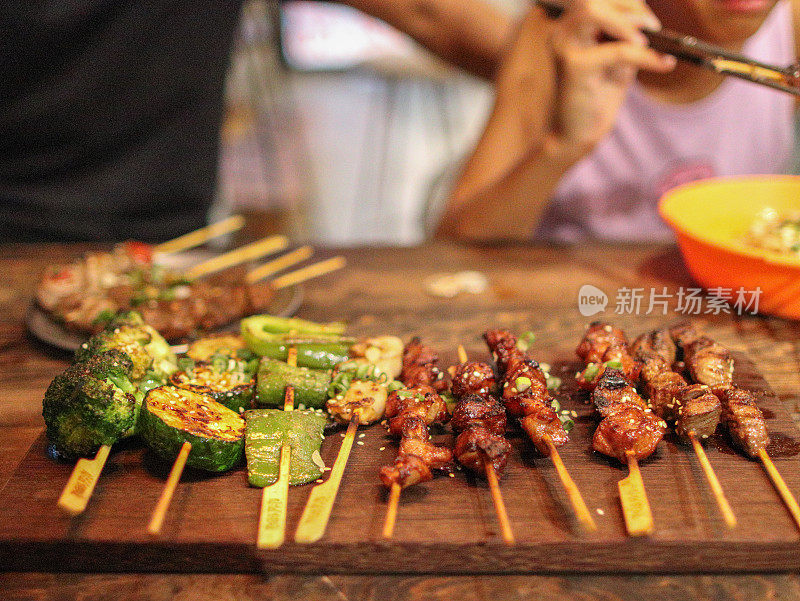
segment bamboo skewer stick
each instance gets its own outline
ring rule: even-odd
[[[737,520],[726,497],[719,481],[702,445],[698,439],[694,431],[690,431],[688,434],[695,452],[723,517],[727,527],[731,529],[735,528],[737,524]]]
[[[398,482],[394,482],[390,490],[386,516],[382,534],[383,538],[387,539],[391,539],[393,535],[399,503],[402,488]]]
[[[154,536],[160,534],[165,516],[186,463],[187,459],[192,447],[191,442],[185,441],[182,446],[170,472],[161,495],[154,511],[147,529],[147,533]]]
[[[73,516],[82,513],[85,509],[96,485],[97,481],[109,455],[111,449],[110,445],[101,445],[93,459],[79,459],[74,468],[66,485],[58,501],[58,506]]]
[[[194,279],[235,266],[244,262],[257,259],[269,254],[285,249],[288,244],[288,239],[284,236],[271,236],[204,261],[188,269],[185,273],[186,277]]]
[[[286,520],[287,515],[291,454],[291,445],[283,444],[281,448],[278,480],[271,485],[263,488],[258,528],[257,549],[275,549],[281,546],[285,540]],[[287,386],[285,392],[284,411],[292,411],[294,407],[294,390],[292,386]],[[296,366],[297,358],[297,352],[295,347],[290,347],[286,361],[292,367]]]
[[[648,535],[653,531],[654,523],[637,459],[633,453],[628,450],[627,454],[629,475],[617,483],[627,531],[630,536],[637,536]]]
[[[515,544],[515,538],[510,523],[496,472],[493,465],[489,462],[484,462],[484,467],[487,481],[494,505],[497,518],[501,528],[501,534],[505,543],[511,545]],[[462,365],[468,361],[468,357],[463,345],[458,345],[458,353],[459,361]]]
[[[559,477],[567,493],[569,499],[577,518],[584,528],[590,531],[596,531],[597,527],[593,518],[581,495],[580,491],[568,472],[552,440],[548,437],[546,441],[551,459],[555,467]]]
[[[790,513],[798,528],[800,528],[800,507],[792,492],[788,487],[764,448],[759,450],[759,457],[767,473]]]
[[[200,245],[213,238],[241,229],[245,223],[245,219],[240,215],[234,215],[223,220],[198,229],[163,243],[154,246],[152,250],[154,254],[170,254],[180,252]]]
[[[509,545],[514,545],[516,541],[512,530],[505,505],[499,485],[498,478],[494,466],[490,463],[484,463],[485,472],[497,516],[501,529],[501,534],[505,543]]]
[[[358,412],[354,412],[336,459],[327,480],[313,488],[306,504],[295,534],[295,541],[299,543],[310,543],[318,541],[324,535],[338,491],[341,481],[355,438],[359,423]]]
[[[283,275],[273,279],[272,284],[273,288],[278,289],[301,283],[308,280],[337,270],[343,268],[346,264],[346,258],[339,256],[318,262]]]
[[[310,246],[303,246],[287,253],[282,256],[263,264],[247,273],[246,278],[247,283],[254,283],[261,280],[297,263],[301,262],[311,257],[314,251]]]

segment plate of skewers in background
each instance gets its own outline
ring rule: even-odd
[[[180,344],[189,338],[205,333],[231,331],[237,328],[239,319],[253,313],[267,313],[285,317],[293,315],[303,302],[303,285],[297,284],[277,289],[271,286],[269,280],[249,282],[247,267],[239,265],[193,280],[185,276],[197,265],[205,264],[219,255],[206,251],[196,250],[160,256],[157,263],[144,260],[138,254],[143,246],[128,242],[116,246],[109,252],[86,253],[69,264],[47,266],[37,286],[36,296],[26,316],[26,325],[30,333],[39,340],[62,350],[75,351],[96,331],[103,328],[104,316],[120,308],[135,308],[173,344]]]

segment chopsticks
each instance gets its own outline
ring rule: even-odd
[[[668,30],[653,31],[643,30],[651,48],[703,68],[725,75],[735,77],[795,95],[800,97],[800,65],[796,64],[783,67],[768,64],[699,40],[693,37]],[[557,18],[564,12],[564,6],[548,0],[535,0],[535,4],[543,8],[550,17]]]

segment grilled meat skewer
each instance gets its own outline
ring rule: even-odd
[[[458,400],[452,425],[454,432],[459,432],[453,449],[460,464],[478,474],[485,477],[489,486],[504,541],[508,544],[514,544],[515,539],[498,482],[504,471],[512,447],[504,436],[506,424],[506,412],[496,397],[496,383],[493,370],[488,364],[468,361],[463,347],[459,346],[459,358],[461,362],[454,372],[451,389]]]
[[[499,479],[502,475],[512,446],[504,437],[506,426],[506,413],[499,401],[495,398],[496,384],[493,371],[488,364],[476,362],[464,362],[458,366],[453,376],[451,389],[458,402],[454,410],[451,425],[458,434],[454,447],[455,456],[462,465],[482,476],[486,474],[486,465],[490,464]]]
[[[583,360],[587,367],[577,378],[579,385],[590,390],[594,388],[605,370],[610,367],[621,370],[628,381],[632,382],[637,379],[639,373],[640,365],[633,357],[629,348],[627,339],[622,330],[606,323],[597,321],[590,324],[581,342],[576,350],[576,354]]]
[[[520,418],[520,424],[539,452],[545,456],[550,456],[550,445],[560,446],[568,442],[568,436],[557,414],[552,408],[552,399],[547,389],[546,378],[538,363],[518,348],[516,336],[506,330],[495,329],[484,332],[484,339],[492,352],[503,380],[502,391],[502,399],[509,415]]]
[[[401,373],[399,379],[410,388],[420,385],[426,385],[432,387],[437,393],[447,391],[448,385],[444,378],[444,374],[437,366],[439,359],[434,350],[422,344],[419,338],[415,336],[406,346],[403,352]]]
[[[447,384],[437,366],[438,358],[435,352],[415,338],[404,349],[400,379],[408,388],[392,392],[387,399],[385,416],[388,421],[389,432],[400,438],[399,453],[393,465],[381,467],[380,478],[387,487],[398,485],[402,488],[433,479],[432,469],[449,469],[453,459],[452,450],[431,443],[428,425],[435,423],[444,423],[449,419],[446,404],[437,392],[447,388]]]
[[[758,458],[761,451],[766,448],[770,441],[763,415],[756,403],[754,396],[751,392],[731,386],[722,386],[714,389],[722,404],[722,414],[721,418],[735,444],[750,457]]]
[[[506,412],[502,405],[495,399],[488,400],[477,395],[470,394],[463,397],[453,410],[451,421],[451,426],[455,432],[461,432],[474,425],[479,425],[493,433],[502,436],[506,430],[507,421]]]
[[[770,442],[765,421],[752,393],[734,386],[732,382],[734,366],[732,356],[726,348],[707,337],[698,335],[690,323],[681,323],[671,328],[670,333],[683,353],[683,359],[693,380],[698,383],[710,388],[721,403],[721,420],[726,426],[734,444],[750,457],[757,458]]]
[[[552,406],[553,401],[547,388],[547,379],[539,364],[519,348],[517,339],[512,333],[502,329],[495,329],[484,332],[484,338],[492,353],[503,381],[502,388],[502,399],[508,414],[518,418],[521,427],[541,454],[550,457],[569,498],[576,516],[586,530],[594,531],[597,527],[587,507],[577,486],[570,476],[556,448],[568,442],[568,436],[561,421]]]
[[[603,418],[595,431],[593,438],[593,448],[597,451],[625,463],[630,455],[640,460],[650,456],[656,449],[666,430],[666,423],[649,409],[644,401],[619,370],[607,369],[600,378],[592,394],[592,399],[598,412]]]
[[[454,447],[454,453],[459,463],[479,475],[485,475],[487,464],[491,465],[498,478],[502,477],[511,448],[510,443],[501,435],[494,433],[479,424],[469,427],[458,435]]]
[[[698,384],[689,385],[681,375],[671,370],[677,358],[677,349],[668,329],[659,329],[639,336],[632,346],[633,357],[642,364],[640,379],[644,391],[654,412],[668,422],[674,423],[675,431],[681,437],[689,439],[694,435],[701,439],[708,438],[716,429],[721,414],[721,405],[708,386]]]
[[[593,448],[598,452],[625,462],[632,458],[639,460],[650,456],[656,449],[666,430],[666,425],[662,418],[652,412],[645,400],[641,398],[631,383],[637,380],[642,363],[634,360],[622,330],[604,322],[593,322],[588,328],[575,353],[584,360],[604,360],[594,379],[584,377],[584,383],[593,385],[592,402],[602,418],[593,436]],[[637,351],[643,353],[645,349],[659,364],[668,362],[668,350],[652,344],[646,345],[641,340]],[[618,369],[606,364],[612,355],[625,360],[617,360]],[[631,361],[636,367],[630,367]]]

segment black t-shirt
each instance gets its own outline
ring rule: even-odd
[[[0,240],[117,240],[121,239],[162,240],[201,226],[214,194],[220,121],[222,115],[225,74],[242,0],[5,0],[0,3],[0,141]]]

